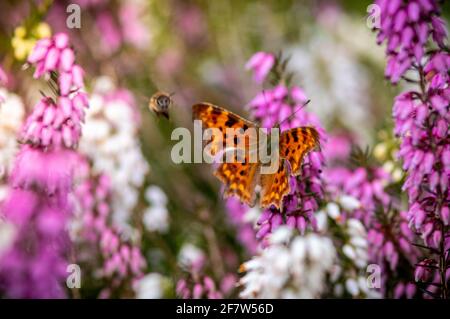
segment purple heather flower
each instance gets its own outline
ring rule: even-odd
[[[369,262],[375,263],[381,267],[382,281],[381,292],[388,297],[385,282],[402,267],[414,265],[418,257],[418,250],[410,244],[415,239],[415,234],[408,226],[407,212],[397,212],[399,204],[385,191],[384,186],[390,182],[389,176],[381,167],[358,167],[353,170],[340,166],[328,168],[324,171],[324,176],[327,193],[333,198],[339,198],[344,195],[353,197],[358,200],[359,204],[357,208],[352,210],[351,214],[340,218],[357,218],[362,221],[368,231],[367,235]],[[402,282],[400,277],[398,286],[395,290],[395,295],[398,299],[403,296],[410,298],[415,294],[415,287]],[[394,214],[389,210],[394,208]]]
[[[130,278],[135,282],[142,277],[146,262],[140,251],[139,247],[131,243],[124,242],[118,230],[111,226],[111,215],[112,211],[110,204],[112,192],[110,179],[105,175],[101,175],[96,177],[87,176],[75,189],[75,194],[79,204],[81,224],[80,235],[86,242],[91,249],[102,256],[103,263],[100,267],[99,271],[99,275],[104,278],[114,279],[112,285],[100,294],[104,297],[110,295],[113,289],[119,286]]]
[[[258,245],[252,223],[245,220],[245,214],[249,212],[249,207],[241,203],[238,199],[234,197],[227,198],[226,206],[226,210],[231,220],[232,224],[234,224],[237,230],[238,238],[242,245],[247,249],[248,253],[252,255],[256,253]]]
[[[275,63],[275,57],[273,54],[264,52],[257,52],[249,60],[246,65],[246,69],[249,69],[253,71],[253,77],[256,83],[262,83],[265,79],[274,65]]]
[[[303,234],[308,226],[316,229],[316,221],[314,215],[319,206],[319,201],[324,197],[321,173],[324,161],[324,157],[320,151],[315,151],[310,153],[306,156],[302,167],[302,171],[298,177],[290,177],[290,193],[283,199],[283,213],[274,208],[267,209],[263,212],[258,221],[260,227],[256,236],[261,239],[284,223],[284,215],[288,225],[294,228],[298,228]],[[261,123],[261,127],[270,128],[280,123],[281,132],[294,127],[309,126],[313,126],[318,130],[322,146],[326,139],[326,135],[317,118],[312,114],[306,112],[303,105],[307,99],[305,94],[301,88],[297,87],[288,88],[283,85],[278,85],[272,89],[261,92],[251,101],[249,106],[254,118]]]
[[[353,197],[359,200],[361,204],[360,207],[353,212],[354,216],[362,221],[368,228],[372,223],[377,205],[381,204],[386,210],[391,202],[391,198],[384,190],[384,185],[390,181],[389,175],[381,168],[377,167],[369,169],[361,167],[352,170],[341,167],[331,168],[326,170],[324,175],[326,182],[328,192],[332,194],[339,194],[339,192]]]
[[[97,28],[101,36],[100,40],[102,45],[102,50],[106,53],[110,54],[117,51],[121,45],[123,41],[120,28],[109,11],[103,10],[98,14],[96,18],[96,22]]]
[[[446,36],[445,23],[439,16],[439,8],[436,0],[411,0],[406,2],[401,0],[378,0],[374,2],[380,7],[381,13],[381,23],[377,39],[378,44],[385,42],[387,43],[386,52],[388,59],[385,75],[393,83],[397,83],[405,72],[415,63],[419,63],[424,56],[425,52],[424,47],[428,40],[430,35],[438,45],[443,46]]]
[[[450,200],[449,184],[450,170],[449,159],[450,149],[448,140],[450,93],[449,79],[450,63],[449,54],[444,50],[436,50],[432,53],[425,54],[427,42],[430,36],[442,49],[447,33],[445,24],[439,16],[439,7],[435,0],[388,1],[377,1],[381,7],[382,17],[382,24],[378,39],[381,44],[387,37],[388,45],[388,67],[387,74],[395,84],[403,74],[414,62],[420,83],[420,90],[403,92],[394,100],[393,115],[395,125],[394,132],[401,142],[398,157],[403,161],[403,168],[406,172],[406,179],[402,189],[408,194],[409,207],[406,217],[409,228],[419,234],[425,245],[436,254],[423,258],[416,268],[415,277],[416,281],[426,281],[432,284],[425,287],[429,295],[445,297],[443,289],[439,289],[448,279],[448,273],[441,269],[448,269],[448,250],[450,246],[450,237],[448,225],[448,208]],[[407,19],[403,18],[403,12],[407,12]]]
[[[0,85],[4,85],[8,83],[8,77],[6,73],[0,65]]]
[[[72,185],[74,171],[78,158],[72,148],[77,146],[80,136],[80,126],[84,116],[83,110],[87,105],[86,94],[76,91],[82,88],[82,69],[74,63],[73,51],[69,47],[69,40],[66,34],[58,34],[51,38],[38,41],[28,59],[29,63],[34,64],[36,68],[35,77],[39,77],[49,72],[54,72],[58,78],[58,95],[56,104],[51,98],[45,97],[37,104],[26,121],[21,133],[23,144],[16,158],[9,182],[10,192],[0,208],[5,217],[15,226],[17,233],[13,246],[0,258],[0,289],[6,296],[16,298],[57,298],[66,296],[62,285],[66,277],[67,255],[70,243],[66,229],[73,208],[69,203],[69,196]]]
[[[58,72],[58,79],[59,93],[63,96],[67,96],[71,91],[80,89],[84,86],[83,79],[84,71],[79,65],[75,64],[75,56],[73,51],[69,46],[69,39],[66,33],[58,33],[51,38],[47,38],[39,40],[28,57],[28,63],[33,64],[37,67],[33,77],[38,78],[50,72]]]
[[[179,297],[183,299],[198,299],[202,298],[213,299],[219,299],[223,298],[222,292],[218,289],[217,289],[216,285],[211,277],[204,275],[206,276],[197,276],[179,279],[176,286],[176,292]]]
[[[429,85],[430,89],[436,89],[443,88],[449,84],[450,80],[450,76],[448,72],[450,68],[450,54],[445,52],[438,52],[431,57],[429,61],[426,65],[424,69],[425,74],[428,81],[429,81]]]
[[[65,296],[65,291],[61,284],[67,276],[66,269],[67,264],[64,258],[63,249],[68,238],[58,237],[47,237],[47,235],[33,226],[33,228],[27,227],[29,234],[21,232],[17,235],[21,237],[21,244],[15,244],[14,248],[4,255],[1,260],[2,270],[0,276],[0,289],[5,291],[7,296],[11,298],[61,298]],[[54,223],[60,226],[65,224],[65,218],[54,220]],[[25,245],[32,246],[33,250],[24,251],[18,247]],[[62,217],[61,212],[57,211],[52,217]],[[35,242],[34,236],[39,237],[39,242]],[[58,241],[60,244],[56,246],[52,242]],[[61,232],[61,236],[65,233]]]
[[[65,255],[70,243],[66,231],[66,225],[72,209],[68,200],[68,184],[70,180],[70,161],[66,162],[67,156],[58,151],[46,153],[31,150],[25,145],[20,153],[12,174],[12,188],[8,196],[2,204],[1,210],[9,222],[13,224],[17,231],[14,243],[10,249],[0,258],[0,290],[4,291],[7,296],[14,298],[57,298],[64,297],[65,293],[62,284],[66,277],[66,266]],[[44,167],[50,167],[55,169],[54,176]]]
[[[21,137],[22,141],[31,145],[46,148],[51,147],[58,148],[60,147],[73,148],[77,146],[81,135],[81,124],[84,120],[84,109],[88,104],[88,100],[86,94],[82,92],[78,92],[69,98],[65,96],[58,97],[57,102],[48,97],[43,97],[37,104],[28,118],[21,133]]]
[[[442,53],[434,55],[424,69],[429,82],[426,83],[426,98],[421,97],[420,93],[412,91],[406,92],[397,97],[394,105],[393,114],[395,121],[395,133],[402,139],[398,155],[403,161],[403,168],[408,172],[403,188],[409,195],[410,208],[408,214],[411,226],[420,232],[425,243],[432,247],[439,247],[442,234],[440,230],[441,216],[438,214],[450,199],[449,186],[450,167],[449,162],[450,147],[448,143],[448,128],[450,124],[450,119],[448,115],[450,100],[450,90],[447,73],[450,68],[447,54]]]

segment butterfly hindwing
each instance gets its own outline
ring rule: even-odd
[[[281,133],[279,143],[280,157],[289,161],[291,168],[291,174],[295,176],[300,174],[302,162],[306,154],[315,149],[320,147],[318,131],[312,127],[300,127],[296,128],[290,129]]]
[[[278,209],[282,210],[282,200],[285,195],[289,194],[290,190],[289,181],[289,177],[287,169],[285,160],[280,159],[280,161],[277,172],[273,174],[261,174],[261,180],[260,178],[261,188],[261,194],[260,203],[261,207],[265,208],[269,208],[272,204]]]
[[[225,197],[233,195],[237,195],[242,202],[250,206],[254,206],[255,202],[255,189],[259,176],[259,164],[255,163],[237,163],[222,163],[214,173],[215,176],[224,183],[225,187],[224,193]]]

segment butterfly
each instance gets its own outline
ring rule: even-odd
[[[150,98],[149,103],[149,109],[153,111],[158,117],[162,115],[168,119],[169,119],[169,115],[168,110],[172,103],[171,94],[168,94],[164,92],[158,91]]]
[[[290,192],[289,175],[298,176],[301,172],[301,166],[305,155],[314,150],[320,149],[319,134],[314,127],[298,127],[281,132],[279,139],[278,154],[278,169],[272,174],[260,174],[261,162],[249,162],[249,152],[245,153],[244,161],[225,162],[220,164],[214,174],[225,186],[224,197],[236,196],[245,204],[253,207],[256,203],[256,186],[260,185],[260,207],[265,208],[273,207],[282,210],[283,206],[283,198]],[[219,143],[230,143],[236,148],[243,144],[238,142],[235,137],[227,136],[226,128],[241,129],[246,132],[249,128],[259,129],[256,124],[242,117],[223,108],[209,103],[203,102],[192,106],[193,120],[201,120],[204,128],[218,128],[223,136],[218,137],[213,135],[210,141],[211,149],[211,155],[215,155],[220,150]],[[245,140],[245,147],[249,146],[249,140]],[[291,170],[288,172],[288,162]]]

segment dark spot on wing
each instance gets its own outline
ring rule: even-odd
[[[233,125],[237,123],[237,120],[231,117],[225,122],[225,126],[230,127],[235,126]]]

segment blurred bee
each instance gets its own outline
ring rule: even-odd
[[[149,105],[149,109],[153,111],[158,117],[162,115],[168,119],[169,119],[169,115],[168,110],[171,105],[173,101],[172,102],[171,96],[174,94],[168,94],[164,92],[158,91],[150,98]]]

